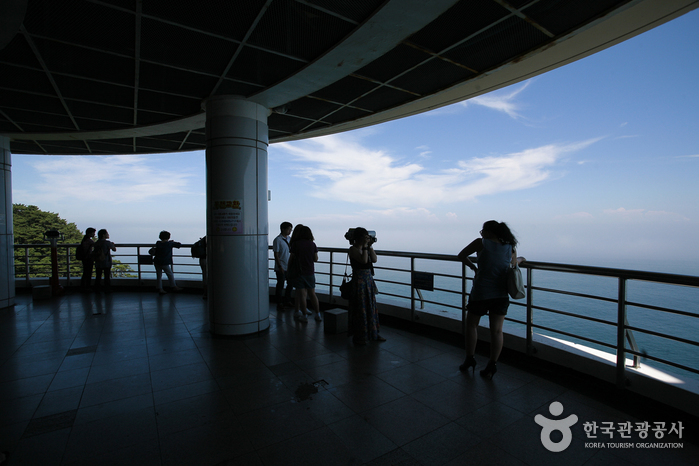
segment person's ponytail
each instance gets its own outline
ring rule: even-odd
[[[517,240],[506,223],[501,221],[498,225],[498,230],[497,234],[499,239],[504,243],[512,245],[513,247],[517,245]]]

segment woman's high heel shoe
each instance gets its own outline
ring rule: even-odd
[[[475,372],[476,361],[474,357],[472,356],[467,356],[467,357],[463,364],[459,366],[459,370],[462,372],[466,372],[470,369],[468,368],[473,368],[473,372]]]
[[[497,371],[496,363],[489,361],[485,369],[481,370],[480,373],[481,376],[492,380],[492,379],[494,375]]]

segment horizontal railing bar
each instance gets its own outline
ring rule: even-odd
[[[648,305],[634,302],[626,301],[627,306],[630,306],[642,308],[679,315],[696,318],[699,317],[696,313],[685,311],[666,308],[652,305]]]
[[[452,305],[445,303],[438,302],[422,299],[421,301],[424,303],[435,304],[441,306],[447,307],[460,310],[462,308],[459,306]]]
[[[616,344],[611,344],[579,335],[564,331],[555,329],[548,327],[535,324],[532,324],[533,327],[545,330],[575,338],[598,344],[614,349],[616,348]]]
[[[520,268],[526,268],[534,270],[542,270],[589,275],[603,276],[650,282],[684,285],[695,287],[699,287],[699,277],[695,277],[682,275],[641,271],[600,267],[552,263],[545,263],[533,261],[527,261],[520,264]]]
[[[532,290],[539,291],[551,292],[552,293],[566,295],[598,300],[603,301],[616,303],[618,301],[614,298],[610,298],[587,294],[567,291],[565,290],[559,290],[540,287],[536,286],[532,286]]]
[[[656,336],[683,343],[688,344],[695,346],[699,346],[699,342],[682,338],[667,334],[665,334],[642,328],[627,325],[626,328],[630,330],[641,332],[647,334]]]
[[[553,313],[561,315],[565,315],[571,317],[596,322],[613,326],[617,326],[616,322],[607,321],[605,320],[593,317],[575,314],[564,311],[538,306],[532,306],[532,309],[536,309]]]
[[[662,363],[677,368],[697,374],[699,374],[699,370],[677,363],[657,357],[643,353],[627,348],[625,348],[625,352],[647,359]]]

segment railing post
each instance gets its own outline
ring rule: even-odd
[[[140,258],[140,246],[137,246],[137,267],[138,285],[141,286],[142,284],[142,274]]]
[[[466,316],[467,302],[466,281],[467,267],[465,263],[462,262],[462,320],[462,334],[464,337],[464,347],[466,347],[465,343],[466,331]]]
[[[333,302],[333,251],[330,251],[329,266],[329,300],[332,304]]]
[[[31,285],[30,282],[29,262],[29,258],[28,247],[24,247],[25,265],[25,271],[26,285],[29,289]]]
[[[414,274],[415,270],[415,258],[411,256],[410,261],[410,278],[411,300],[411,322],[415,322],[416,305],[415,304],[415,289],[413,285],[413,281],[412,278]]]
[[[526,269],[527,279],[526,307],[526,351],[527,355],[533,355],[535,351],[533,344],[533,291],[532,287],[533,277],[533,271],[530,267]]]
[[[616,382],[617,388],[624,389],[626,385],[625,364],[625,339],[626,331],[625,327],[626,315],[626,279],[623,277],[619,277],[618,296],[617,338],[617,355],[616,378]]]

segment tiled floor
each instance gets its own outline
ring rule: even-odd
[[[10,451],[8,464],[57,465],[81,464],[208,465],[386,465],[541,464],[592,465],[697,464],[696,425],[684,419],[683,438],[669,440],[682,443],[682,449],[592,448],[588,442],[620,442],[618,431],[612,439],[598,432],[596,440],[587,439],[582,422],[657,421],[643,403],[615,403],[624,397],[595,397],[595,382],[578,383],[553,371],[526,371],[505,359],[492,382],[457,370],[464,356],[459,346],[384,323],[381,331],[388,341],[355,348],[345,335],[327,335],[316,321],[298,325],[288,312],[277,313],[272,306],[271,330],[246,338],[217,338],[208,333],[204,301],[197,295],[117,292],[107,295],[67,295],[63,298],[33,302],[30,296],[18,295],[16,308],[0,314],[0,450]],[[555,400],[564,405],[563,417],[573,413],[578,416],[570,446],[559,454],[548,451],[541,443],[541,427],[533,421],[537,413],[554,419],[548,407]],[[553,432],[551,440],[558,443],[562,434]],[[480,368],[487,362],[483,356],[477,356]]]

